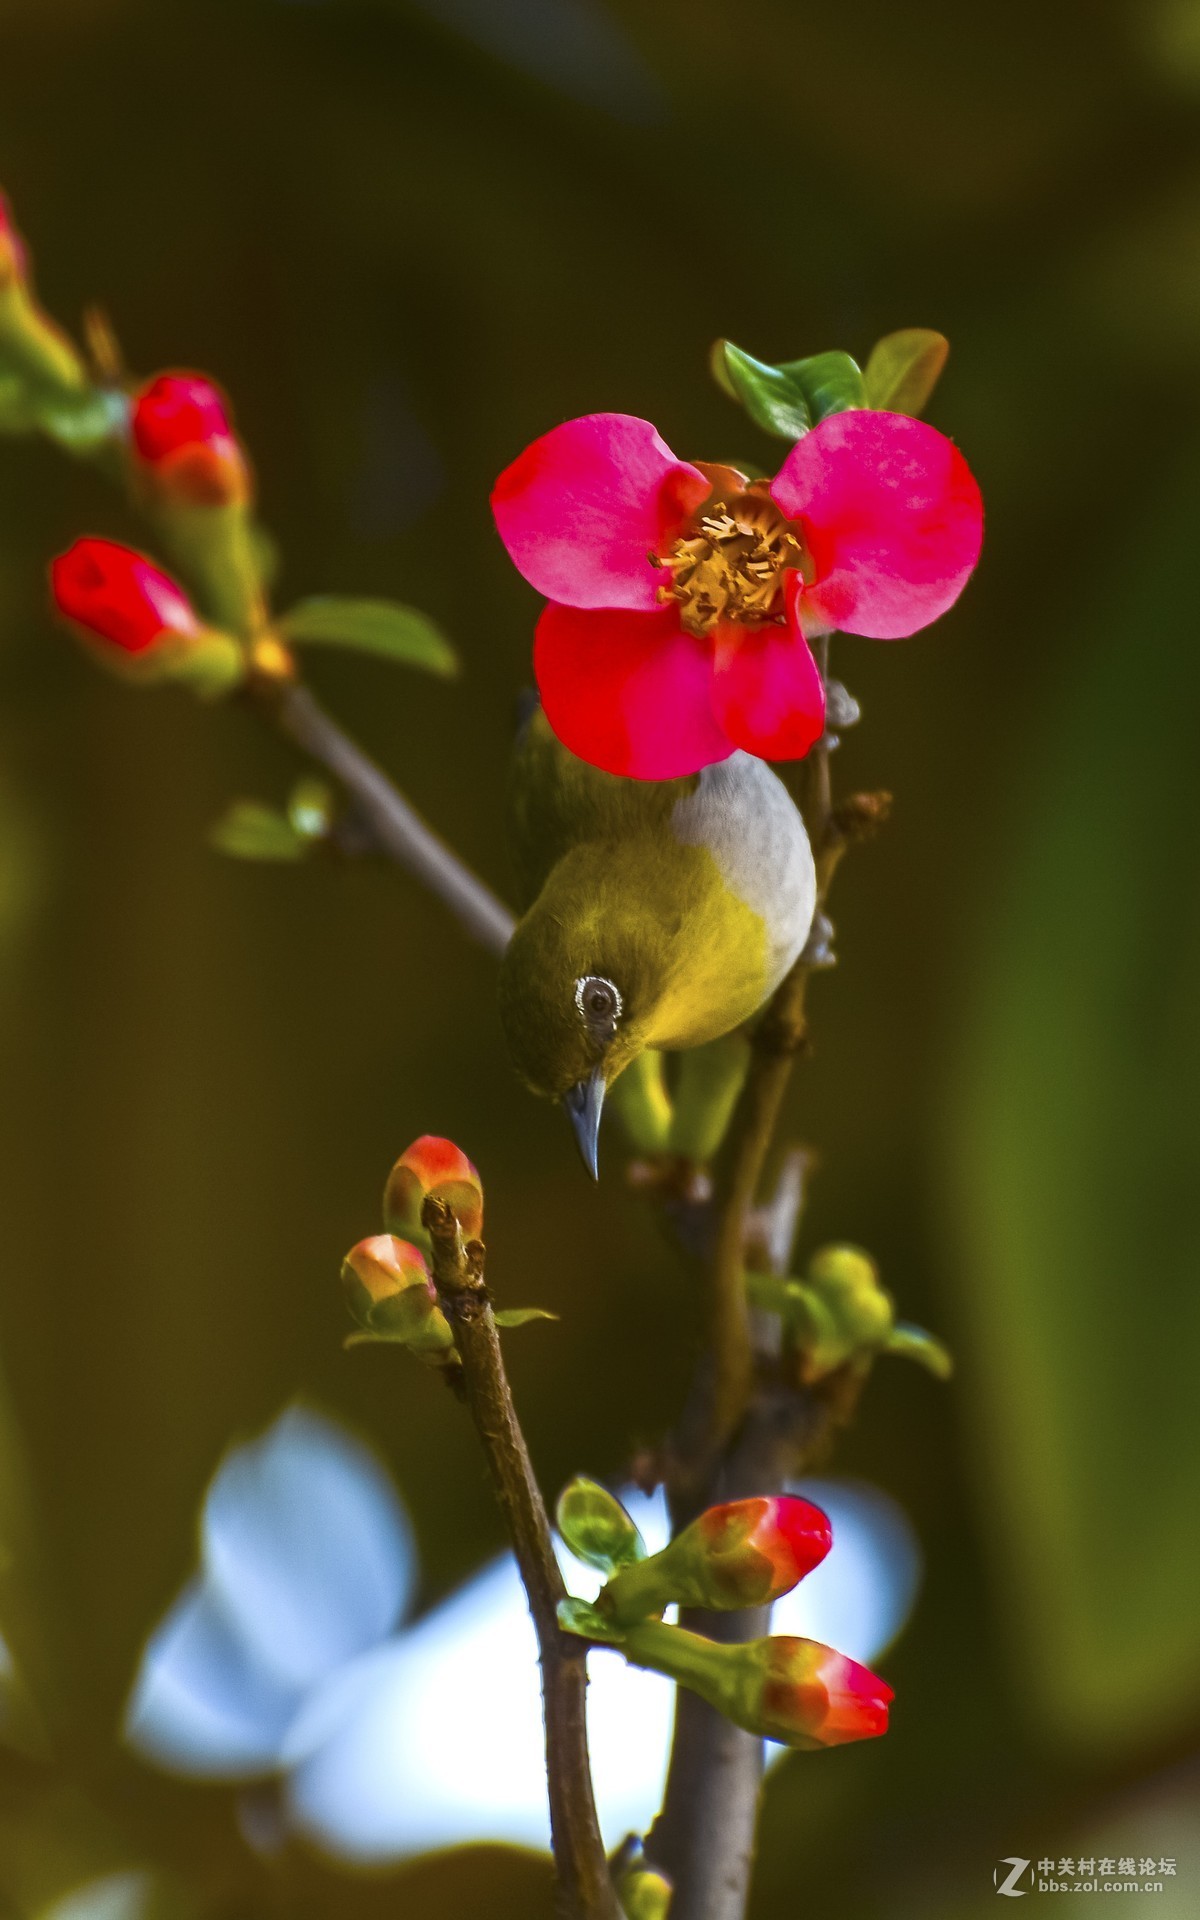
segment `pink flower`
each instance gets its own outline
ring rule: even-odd
[[[876,639],[906,638],[953,605],[977,561],[982,537],[982,505],[977,485],[957,448],[934,428],[905,415],[863,409],[828,416],[796,443],[773,481],[751,481],[732,468],[679,461],[649,422],[624,414],[597,414],[565,422],[532,444],[499,478],[491,499],[499,532],[519,572],[549,600],[536,629],[535,670],[547,719],[568,749],[609,772],[645,779],[671,779],[725,758],[739,746],[768,759],[800,758],[824,730],[824,689],[807,640],[837,628]]]

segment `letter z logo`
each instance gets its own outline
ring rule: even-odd
[[[993,1878],[997,1893],[1010,1897],[1023,1897],[1028,1890],[1018,1887],[1016,1883],[1032,1863],[1027,1858],[1007,1857],[994,1869]],[[1002,1867],[1007,1867],[1012,1870],[1001,1880],[1000,1876]]]

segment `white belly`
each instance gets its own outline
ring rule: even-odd
[[[695,791],[675,803],[671,827],[680,843],[705,846],[712,854],[728,887],[763,920],[767,940],[768,991],[773,991],[800,955],[808,936],[815,908],[817,879],[805,824],[784,785],[764,762],[739,750],[725,761],[703,769]]]

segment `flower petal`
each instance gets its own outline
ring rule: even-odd
[[[684,632],[673,607],[642,613],[606,609],[582,611],[551,603],[543,613],[535,635],[535,671],[547,720],[560,740],[580,758],[608,772],[643,779],[668,779],[689,774],[728,757],[735,747],[714,716],[711,702],[712,662],[709,643]]]
[[[766,760],[802,759],[824,732],[825,696],[821,675],[797,620],[796,607],[804,591],[799,574],[791,570],[784,579],[789,625],[769,624],[755,628],[728,623],[717,630],[712,704],[721,725],[735,744]]]
[[[576,608],[617,607],[650,611],[656,608],[662,577],[646,556],[661,549],[710,490],[710,484],[696,468],[676,458],[650,422],[623,414],[605,412],[568,421],[535,441],[498,478],[491,499],[497,527],[513,562],[529,583],[551,600]]]
[[[794,446],[772,486],[772,496],[788,518],[800,520],[816,573],[801,600],[799,611],[806,633],[836,628],[877,639],[904,638],[933,621],[956,601],[978,558],[982,536],[982,504],[978,486],[958,449],[940,432],[917,419],[884,411],[854,410],[826,418]]]

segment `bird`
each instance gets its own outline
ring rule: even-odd
[[[586,1168],[597,1179],[599,1129],[606,1091],[644,1048],[674,1051],[699,1047],[736,1029],[756,1014],[797,961],[807,941],[817,903],[814,861],[804,822],[784,784],[765,762],[741,750],[684,778],[652,782],[606,773],[577,758],[557,740],[539,706],[533,709],[518,737],[509,784],[508,831],[523,910],[501,961],[498,1011],[516,1072],[532,1091],[560,1102],[568,1115]]]

